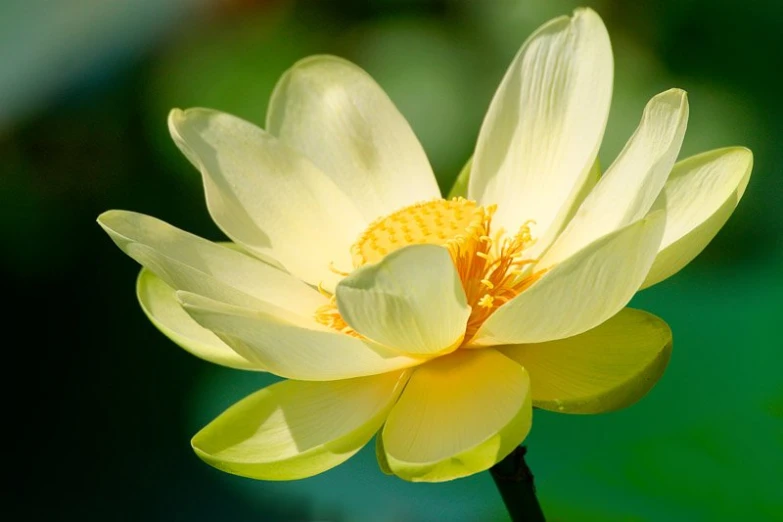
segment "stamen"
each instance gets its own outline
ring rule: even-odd
[[[352,329],[344,320],[338,310],[335,296],[332,295],[328,303],[321,306],[316,310],[315,319],[318,323],[351,336],[362,338],[361,334]]]
[[[323,286],[323,282],[319,282],[317,286],[317,289],[320,294],[328,298],[332,298],[332,294],[326,290],[325,290]]]
[[[491,290],[495,288],[495,286],[490,280],[486,279],[482,279],[480,282]]]
[[[495,298],[489,294],[485,294],[478,302],[478,306],[485,308],[492,308]]]
[[[344,277],[349,275],[349,272],[342,271],[336,268],[334,261],[330,261],[328,266],[329,270],[336,274]]]

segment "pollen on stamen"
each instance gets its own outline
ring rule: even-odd
[[[485,294],[478,302],[478,306],[485,308],[492,308],[495,298],[489,294]]]

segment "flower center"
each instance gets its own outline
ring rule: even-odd
[[[451,200],[442,199],[411,205],[371,223],[351,248],[354,268],[379,261],[392,252],[406,246],[418,244],[433,244],[445,247],[451,256],[472,310],[466,327],[465,342],[469,342],[483,322],[500,306],[517,295],[544,273],[532,273],[531,269],[534,260],[523,257],[523,251],[533,243],[528,222],[522,225],[515,235],[507,235],[503,229],[491,230],[492,216],[496,209],[495,205],[483,207],[470,200],[456,198]],[[316,318],[320,323],[352,335],[359,335],[346,324],[337,310],[335,297],[327,294],[331,301],[316,312]]]

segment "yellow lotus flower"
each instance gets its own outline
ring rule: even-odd
[[[266,480],[298,479],[320,473],[350,458],[376,434],[381,468],[412,481],[443,481],[487,470],[522,442],[531,428],[532,407],[570,413],[598,413],[627,406],[642,397],[662,374],[671,353],[671,331],[663,320],[643,311],[624,308],[636,291],[666,279],[692,260],[722,227],[742,196],[751,172],[752,154],[742,147],[710,151],[675,164],[689,115],[685,92],[673,89],[651,98],[637,129],[613,164],[600,177],[596,157],[607,119],[613,82],[613,59],[607,31],[597,14],[585,8],[545,24],[523,45],[500,85],[481,127],[464,198],[442,199],[423,149],[393,103],[364,71],[343,59],[321,55],[300,61],[284,74],[272,96],[265,130],[230,115],[206,109],[173,110],[168,123],[175,142],[202,174],[210,214],[234,244],[217,245],[144,215],[120,211],[105,212],[98,221],[125,252],[144,266],[136,286],[141,305],[152,322],[177,344],[203,359],[234,368],[267,371],[289,379],[257,392],[231,407],[192,439],[194,450],[207,462],[228,472]]]

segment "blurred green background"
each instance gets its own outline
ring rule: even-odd
[[[682,156],[726,145],[746,145],[755,152],[756,164],[747,194],[727,226],[695,262],[674,278],[637,296],[633,304],[665,318],[674,329],[675,349],[668,371],[652,393],[632,409],[605,415],[580,417],[537,411],[527,445],[542,502],[552,521],[783,521],[783,342],[781,338],[783,268],[783,103],[781,77],[783,3],[776,1],[661,0],[656,2],[536,0],[433,1],[67,0],[6,0],[0,4],[0,222],[6,362],[5,472],[13,486],[1,509],[15,520],[207,520],[506,521],[502,504],[487,473],[446,484],[415,485],[381,474],[370,447],[339,468],[309,480],[267,484],[222,474],[199,461],[188,446],[190,437],[224,408],[273,378],[211,366],[183,352],[156,331],[135,303],[134,282],[138,267],[115,247],[94,222],[100,212],[114,207],[147,213],[210,239],[222,238],[206,212],[198,176],[169,139],[164,119],[170,107],[208,106],[261,123],[277,77],[299,57],[324,52],[345,56],[367,69],[392,97],[423,143],[445,191],[472,150],[483,114],[506,66],[529,33],[539,25],[580,5],[594,6],[608,26],[616,56],[615,94],[601,159],[607,166],[636,126],[647,98],[673,85],[690,91],[691,116]]]

